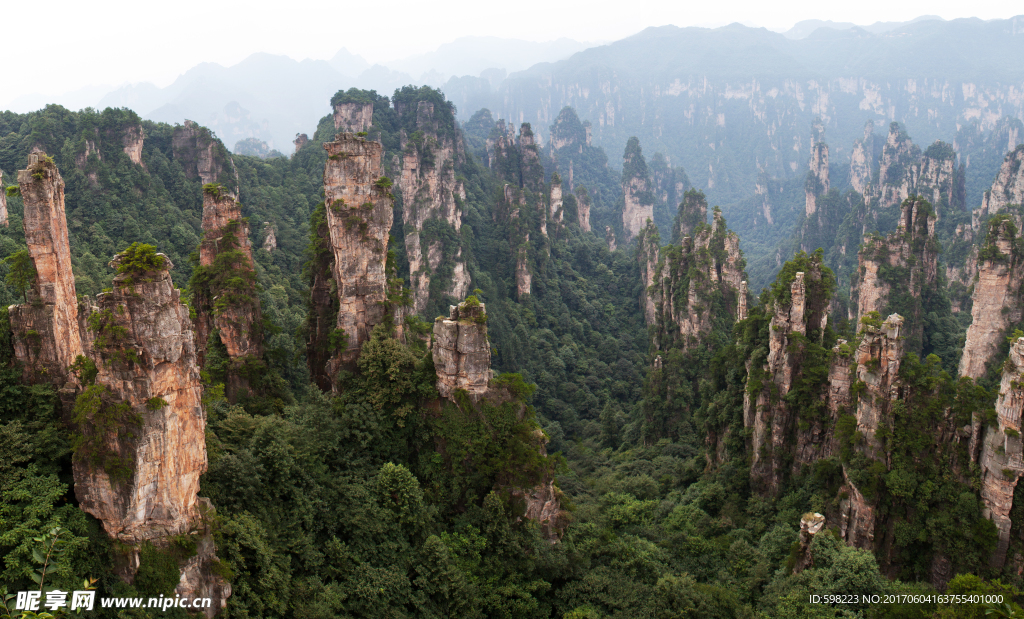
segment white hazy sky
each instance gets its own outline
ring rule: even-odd
[[[435,49],[438,45],[469,34],[543,41],[566,37],[582,41],[611,41],[630,35],[652,25],[715,26],[736,22],[782,31],[803,19],[827,19],[865,24],[881,21],[905,21],[926,13],[949,19],[961,17],[1005,18],[1024,11],[1017,0],[909,0],[860,0],[844,3],[811,1],[767,2],[763,0],[667,1],[520,0],[508,3],[485,0],[299,0],[183,0],[155,3],[121,0],[49,0],[45,2],[4,2],[0,14],[4,25],[0,40],[0,56],[10,70],[0,84],[0,105],[28,93],[59,94],[92,85],[150,81],[162,87],[199,62],[215,62],[229,67],[254,52],[280,53],[296,59],[328,59],[342,46],[372,62],[384,62]]]

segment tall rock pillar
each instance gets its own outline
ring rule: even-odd
[[[340,368],[353,368],[363,343],[368,340],[373,327],[384,321],[387,286],[386,267],[388,241],[393,219],[393,198],[389,191],[390,183],[383,175],[381,144],[366,140],[350,133],[340,133],[334,141],[323,145],[328,154],[324,175],[326,214],[331,250],[334,256],[333,271],[339,304],[336,327],[344,332],[344,345],[335,351],[329,364],[329,373],[332,377]]]
[[[35,281],[27,294],[29,303],[11,307],[10,316],[16,358],[21,362],[25,381],[30,382],[49,382],[61,387],[67,379],[68,368],[83,351],[78,327],[78,305],[72,268],[64,201],[64,183],[56,166],[46,154],[38,151],[29,155],[27,168],[18,172],[18,181],[24,205],[24,229],[29,254],[36,271]]]
[[[639,141],[636,137],[631,137],[627,143],[623,161],[622,185],[624,196],[624,204],[622,214],[622,223],[627,242],[636,237],[645,226],[648,219],[653,220],[654,198],[653,193],[650,188],[650,182],[647,165],[642,153]]]
[[[215,328],[231,360],[226,385],[229,400],[234,401],[251,388],[247,376],[252,374],[253,366],[263,364],[262,323],[261,309],[256,290],[256,276],[247,222],[241,215],[241,206],[233,195],[214,185],[204,187],[203,217],[202,221],[203,237],[199,250],[201,266],[193,283],[196,299],[197,320],[196,334],[200,365],[205,365],[207,340]]]

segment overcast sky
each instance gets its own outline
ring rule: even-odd
[[[581,41],[610,41],[628,36],[650,26],[666,25],[714,27],[737,21],[782,32],[803,19],[827,19],[867,24],[879,21],[905,21],[926,13],[949,19],[961,17],[1006,18],[1023,11],[1018,1],[994,0],[957,1],[943,0],[860,0],[844,3],[799,1],[723,0],[712,2],[529,0],[505,3],[486,0],[359,0],[304,0],[300,2],[255,0],[182,0],[160,4],[123,0],[88,2],[80,0],[49,0],[45,2],[4,2],[0,17],[4,25],[0,40],[0,55],[10,70],[0,85],[0,105],[28,93],[60,94],[91,85],[120,85],[127,82],[151,81],[162,87],[201,61],[231,66],[256,51],[283,54],[296,59],[328,59],[343,47],[374,64],[436,49],[438,45],[469,34],[544,41],[565,37]]]

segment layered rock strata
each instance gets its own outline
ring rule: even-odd
[[[437,388],[442,397],[450,399],[456,390],[464,390],[473,399],[478,399],[487,393],[489,381],[493,377],[490,367],[491,349],[487,332],[487,317],[485,305],[471,300],[450,307],[450,316],[446,319],[439,316],[434,322],[433,333],[432,354],[437,376]]]
[[[28,249],[36,274],[33,284],[27,292],[27,304],[10,307],[10,320],[14,338],[15,355],[22,367],[24,379],[28,382],[49,382],[61,388],[68,379],[67,369],[83,351],[78,326],[78,305],[72,269],[64,200],[64,182],[55,164],[45,153],[36,151],[29,155],[27,168],[18,172],[18,181],[24,207],[23,225]]]
[[[172,264],[161,253],[150,256],[149,261],[130,260],[115,278],[112,291],[99,295],[95,303],[87,297],[76,299],[64,209],[63,183],[56,167],[43,153],[34,152],[19,177],[25,208],[25,232],[36,273],[28,304],[10,307],[15,354],[25,367],[28,382],[49,382],[60,386],[64,412],[78,436],[73,461],[74,491],[82,509],[99,519],[106,533],[125,546],[119,554],[121,576],[130,583],[139,567],[139,544],[147,541],[164,548],[172,535],[188,534],[200,537],[198,554],[179,566],[181,579],[176,593],[189,597],[212,597],[215,604],[205,612],[209,618],[222,608],[232,589],[212,568],[217,560],[211,532],[199,506],[205,501],[197,496],[200,476],[206,470],[205,421],[193,329],[187,306],[182,303],[169,275]],[[111,264],[115,269],[125,264],[126,254],[120,254]]]
[[[1015,489],[1020,478],[1024,473],[1024,447],[1021,436],[1021,414],[1024,409],[1024,338],[1018,338],[1011,347],[1008,360],[1003,369],[998,397],[996,401],[997,427],[986,429],[980,460],[981,474],[981,496],[984,506],[984,516],[992,520],[998,530],[998,541],[990,561],[993,568],[1000,569],[1005,561],[1009,545],[1012,522],[1010,517]]]
[[[464,298],[469,288],[470,280],[459,238],[462,221],[462,214],[459,204],[467,198],[461,181],[456,179],[455,168],[466,160],[461,135],[437,134],[438,114],[452,114],[450,109],[437,110],[430,101],[419,101],[415,112],[415,127],[423,134],[421,139],[406,142],[402,162],[402,174],[398,184],[402,193],[403,221],[406,227],[405,242],[413,294],[413,312],[420,313],[425,309],[430,297],[432,278],[437,277],[438,269],[444,267],[446,272],[450,272],[450,279],[439,293],[457,299]],[[447,239],[434,229],[440,226],[455,233]]]
[[[393,200],[383,176],[381,144],[366,140],[350,133],[340,133],[334,141],[323,145],[328,154],[324,175],[326,219],[333,259],[332,267],[339,307],[335,326],[345,334],[345,345],[334,352],[329,363],[328,374],[334,376],[340,368],[353,368],[363,343],[368,340],[373,327],[384,321],[387,286],[386,264],[389,233],[393,223]]]

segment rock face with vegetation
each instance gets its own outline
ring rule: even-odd
[[[622,229],[627,242],[637,237],[644,228],[648,219],[653,221],[654,215],[654,196],[651,190],[648,168],[638,140],[634,137],[627,143],[623,158],[622,187],[624,198],[624,204],[622,214]]]
[[[645,229],[638,247],[644,281],[648,283],[641,301],[649,325],[655,327],[655,347],[679,346],[684,349],[700,346],[704,338],[718,324],[731,322],[739,316],[741,302],[739,296],[743,287],[745,262],[739,249],[739,238],[728,229],[720,211],[716,208],[712,225],[702,222],[694,224],[693,237],[685,236],[677,243],[658,249],[660,242],[655,226],[650,225]],[[680,220],[686,219],[685,215],[693,204],[706,204],[702,193],[694,192],[680,207]]]
[[[199,509],[199,479],[207,469],[205,421],[193,329],[188,310],[170,279],[171,261],[148,245],[134,244],[110,263],[117,272],[111,291],[100,294],[94,303],[89,297],[76,298],[64,204],[64,184],[54,162],[41,152],[34,152],[20,178],[25,211],[24,225],[28,247],[29,304],[9,308],[15,355],[24,364],[26,381],[60,386],[64,417],[71,427],[72,470],[75,494],[81,509],[99,520],[108,536],[121,544],[119,576],[131,583],[140,565],[140,549],[147,544],[166,550],[178,537],[199,536],[204,540],[190,562],[178,561],[172,569],[182,576],[179,595],[213,597],[217,605],[207,613],[210,617],[230,594],[230,584],[215,574],[217,559],[210,529]]]
[[[1006,155],[990,190],[984,194],[983,202],[981,208],[974,213],[974,223],[976,230],[982,218],[1003,211],[1010,204],[1024,205],[1024,145],[1019,145]]]
[[[967,331],[958,374],[978,380],[985,374],[987,365],[994,361],[1007,329],[1021,320],[1021,306],[1018,294],[1024,275],[1021,268],[1017,237],[1018,233],[1017,224],[1008,214],[997,214],[988,221],[988,229],[978,256],[978,271],[972,298],[972,321]]]
[[[263,362],[263,317],[257,293],[255,268],[252,256],[248,222],[241,214],[241,204],[219,184],[204,185],[202,227],[203,235],[199,250],[199,267],[194,271],[191,285],[196,313],[196,339],[201,367],[205,367],[208,356],[209,337],[216,332],[217,341],[224,346],[228,359],[226,388],[230,400],[235,401],[239,395],[246,395],[252,387],[249,378]]]
[[[462,182],[456,179],[456,167],[465,164],[463,140],[454,118],[454,109],[444,101],[419,100],[414,108],[396,110],[400,117],[409,116],[407,124],[414,128],[404,145],[401,176],[399,183],[402,199],[406,255],[408,259],[413,297],[413,312],[423,312],[432,295],[437,298],[445,296],[457,299],[464,298],[471,282],[461,244],[462,213],[459,204],[467,198]]]
[[[590,219],[591,215],[591,200],[589,194],[585,189],[581,187],[576,194],[578,218],[578,223],[581,229],[586,232],[591,232],[591,227]]]
[[[817,199],[823,194],[827,194],[830,188],[829,175],[829,153],[827,144],[818,141],[812,146],[809,164],[809,170],[805,184],[805,216],[810,217],[816,214],[817,208]]]
[[[334,127],[336,131],[356,133],[366,131],[371,127],[373,118],[373,101],[339,100],[333,103],[333,117]]]
[[[179,162],[189,178],[199,179],[202,184],[220,183],[231,192],[237,192],[237,181],[229,153],[222,143],[213,136],[210,130],[187,119],[183,125],[175,127],[172,139],[172,144],[174,160]]]
[[[998,543],[991,558],[992,567],[1001,568],[1005,562],[1010,542],[1012,524],[1011,511],[1014,506],[1014,492],[1020,477],[1024,472],[1024,448],[1021,436],[1021,413],[1024,408],[1024,338],[1018,338],[1011,346],[1008,359],[1003,368],[995,409],[998,425],[986,428],[979,464],[981,468],[981,498],[988,516],[995,524],[998,530]]]
[[[474,297],[470,298],[456,306],[451,306],[449,318],[437,317],[433,327],[432,355],[437,375],[437,389],[443,398],[452,398],[455,390],[464,390],[471,398],[476,399],[486,394],[492,374],[490,367],[491,349],[487,334],[487,308]]]
[[[918,197],[903,200],[896,232],[883,238],[877,235],[866,237],[858,256],[859,266],[855,282],[851,287],[851,318],[853,318],[852,308],[857,307],[856,318],[858,322],[872,312],[883,313],[898,297],[907,296],[919,300],[924,289],[934,285],[937,275],[938,242],[935,237],[935,214],[930,203]],[[920,316],[913,316],[914,328],[920,329]]]
[[[807,449],[798,450],[796,458],[790,451],[792,447],[809,441],[800,439],[799,434],[814,430],[825,413],[823,404],[805,375],[813,365],[822,364],[815,371],[823,370],[825,353],[821,345],[826,324],[829,301],[835,282],[834,276],[821,262],[820,252],[810,256],[801,254],[787,265],[769,293],[766,317],[770,316],[767,355],[760,358],[756,356],[748,360],[748,375],[743,404],[744,426],[750,429],[753,460],[750,471],[752,483],[764,494],[776,494],[793,467],[812,462],[819,457],[828,457],[828,440],[823,441],[826,453],[809,453]]]
[[[12,306],[10,313],[11,326],[15,336],[15,354],[21,365],[25,380],[31,382],[49,382],[62,388],[68,376],[67,368],[83,353],[78,324],[78,303],[73,275],[65,208],[64,182],[53,160],[44,153],[37,151],[28,156],[28,168],[18,172],[18,183],[24,206],[23,224],[29,252],[20,270],[25,280],[27,304]]]
[[[874,122],[869,120],[865,125],[863,138],[856,140],[851,152],[850,171],[850,182],[853,190],[863,195],[869,195],[873,178],[875,154],[874,144],[875,140],[873,133],[874,129]]]
[[[338,310],[335,329],[344,334],[336,339],[336,347],[330,360],[328,374],[333,375],[340,369],[353,367],[363,343],[368,340],[373,327],[384,321],[387,290],[386,264],[388,243],[393,220],[391,187],[389,179],[383,175],[381,144],[367,140],[350,133],[339,133],[335,140],[324,144],[328,157],[324,173],[326,220],[333,257],[333,275],[338,301]]]
[[[6,189],[3,183],[3,174],[0,170],[0,225],[6,227],[9,225],[8,218],[7,202]]]

